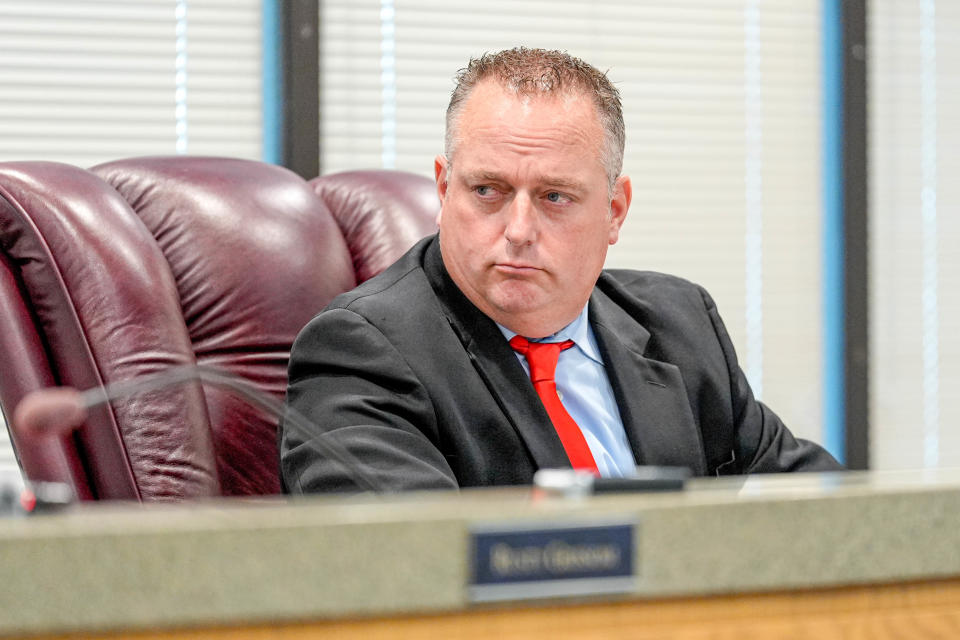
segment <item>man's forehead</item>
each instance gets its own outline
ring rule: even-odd
[[[514,135],[522,145],[529,141],[536,147],[538,137],[571,146],[586,143],[592,145],[603,137],[603,127],[594,104],[588,97],[572,95],[518,95],[494,83],[477,88],[477,93],[472,94],[457,123],[458,138],[501,139]]]

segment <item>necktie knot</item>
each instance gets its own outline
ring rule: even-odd
[[[553,382],[560,352],[573,347],[575,343],[571,339],[562,342],[546,343],[531,342],[523,337],[518,335],[510,340],[510,346],[525,357],[530,368],[531,381],[535,384],[542,382]]]

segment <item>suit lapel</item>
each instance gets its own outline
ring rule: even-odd
[[[691,410],[680,371],[677,366],[643,356],[651,334],[639,323],[597,287],[591,297],[589,318],[606,366],[627,436],[638,464],[687,466],[696,475],[704,475],[706,471],[700,434]],[[504,414],[523,441],[538,468],[571,468],[561,442],[527,375],[496,325],[473,305],[452,281],[443,265],[438,242],[435,237],[424,250],[423,266],[443,313],[464,347],[472,363]]]
[[[620,411],[622,421],[638,464],[643,465],[672,465],[689,467],[696,476],[706,474],[702,442],[689,402],[679,367],[643,356],[651,335],[645,328],[598,288],[594,290],[590,304],[590,319]]]
[[[503,412],[523,441],[538,468],[570,468],[570,463],[553,426],[527,375],[495,323],[479,311],[462,293],[449,276],[442,262],[438,241],[434,240],[424,254],[424,270],[437,295],[438,302],[451,327],[458,336],[475,368]]]

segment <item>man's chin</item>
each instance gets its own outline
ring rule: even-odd
[[[543,314],[547,305],[543,295],[534,295],[529,291],[524,293],[513,291],[508,295],[497,295],[489,297],[487,301],[491,308],[483,311],[493,319],[500,324],[517,332],[516,326],[522,326],[527,324],[531,318],[535,318]]]
[[[494,306],[505,313],[520,314],[534,312],[539,308],[547,303],[546,296],[541,288],[529,282],[512,280],[500,283],[487,297]]]

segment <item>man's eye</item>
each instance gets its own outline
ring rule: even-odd
[[[489,186],[485,185],[481,185],[474,188],[474,191],[480,196],[485,196],[492,195],[493,189]]]
[[[569,200],[569,198],[560,192],[553,191],[546,194],[546,199],[552,203],[563,203]]]

